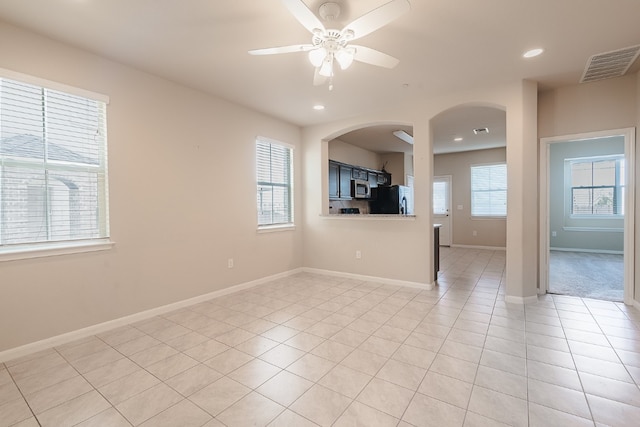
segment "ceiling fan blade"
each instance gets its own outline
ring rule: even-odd
[[[326,81],[327,79],[328,78],[319,74],[320,67],[316,67],[314,73],[313,86],[318,86],[323,85]]]
[[[354,58],[355,60],[373,65],[391,69],[395,67],[399,63],[398,59],[374,49],[363,46],[349,45],[349,47],[355,48],[355,54]]]
[[[316,29],[322,30],[324,33],[325,28],[321,21],[316,16],[306,5],[302,0],[282,0],[282,1],[288,9],[294,16],[307,30],[313,34]]]
[[[362,37],[388,24],[410,10],[410,4],[408,0],[393,0],[361,16],[349,24],[342,30],[342,35],[350,31],[353,32],[352,40]]]
[[[293,45],[287,46],[257,49],[248,51],[249,54],[254,55],[267,55],[287,53],[306,52],[316,47],[310,44],[300,44],[298,45]]]

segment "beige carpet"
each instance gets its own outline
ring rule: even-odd
[[[556,251],[550,251],[549,276],[549,293],[577,296],[581,297],[613,301],[623,301],[624,289],[623,284],[624,270],[623,255]]]

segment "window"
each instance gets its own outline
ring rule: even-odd
[[[292,167],[293,149],[287,145],[259,137],[256,142],[257,176],[257,193],[258,227],[280,225],[293,225],[293,212]]]
[[[624,157],[621,155],[595,158],[582,158],[568,160],[570,166],[571,200],[571,214],[578,216],[597,216],[624,215]]]
[[[448,213],[448,186],[446,182],[442,181],[433,181],[433,215],[444,215]]]
[[[0,77],[0,252],[11,253],[29,247],[65,242],[77,245],[80,241],[107,238],[109,234],[108,217],[106,138],[106,103],[77,95]]]
[[[471,212],[472,216],[487,217],[504,217],[507,213],[507,173],[506,164],[501,164],[477,165],[471,167]]]

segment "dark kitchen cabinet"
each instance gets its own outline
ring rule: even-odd
[[[342,199],[351,199],[351,180],[352,168],[344,165],[340,165],[340,172],[339,197]]]
[[[344,200],[351,200],[351,183],[353,168],[346,165],[331,161],[329,163],[329,200],[335,200],[339,199]]]
[[[391,185],[391,174],[385,171],[374,170],[364,167],[355,166],[331,160],[329,160],[328,179],[329,177],[329,200],[352,200],[351,193],[351,180],[359,180],[368,181],[370,188],[375,188],[382,185]]]
[[[370,171],[368,174],[368,181],[371,189],[372,188],[376,188],[378,185],[378,174]]]
[[[329,199],[338,199],[340,195],[339,192],[339,165],[333,162],[329,162]]]
[[[380,185],[390,185],[391,183],[391,174],[387,172],[382,172],[377,175],[377,184]]]
[[[352,173],[351,175],[353,179],[368,181],[368,173],[366,170],[357,168],[353,168]]]

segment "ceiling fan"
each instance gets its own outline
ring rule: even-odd
[[[350,44],[352,41],[367,35],[393,21],[410,9],[410,4],[408,0],[393,0],[361,16],[340,30],[326,28],[318,18],[306,5],[302,0],[281,0],[294,16],[312,35],[311,43],[269,48],[250,50],[249,55],[266,55],[299,52],[308,52],[309,60],[315,68],[314,85],[321,85],[329,78],[329,89],[332,90],[332,78],[334,74],[334,65],[336,61],[342,70],[347,69],[354,60],[373,65],[388,68],[393,68],[399,63],[398,59],[369,47]],[[329,2],[321,5],[319,9],[319,16],[329,22],[337,18],[340,12],[340,4]]]

